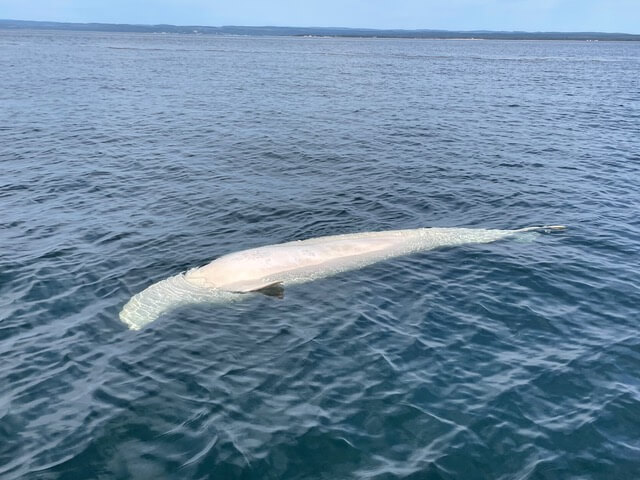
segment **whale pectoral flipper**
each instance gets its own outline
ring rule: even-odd
[[[275,297],[279,299],[284,299],[284,287],[282,282],[275,282],[265,286],[261,288],[255,290],[255,292],[261,293],[267,296]]]
[[[232,293],[251,293],[255,292],[260,293],[267,296],[275,297],[279,299],[284,299],[284,288],[283,283],[278,281],[256,288],[238,291],[238,289]]]

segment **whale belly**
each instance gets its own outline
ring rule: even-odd
[[[396,245],[390,239],[378,238],[367,239],[357,238],[335,238],[319,243],[309,243],[302,241],[256,248],[242,251],[223,256],[203,267],[188,272],[185,278],[193,283],[207,287],[240,292],[255,290],[269,284],[276,282],[290,281],[301,276],[315,275],[324,271],[334,271],[342,267],[347,268],[352,265],[372,257],[378,258]]]

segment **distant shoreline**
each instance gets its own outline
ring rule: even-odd
[[[0,30],[53,30],[140,33],[160,33],[220,35],[262,36],[321,37],[357,38],[397,38],[420,39],[481,40],[565,40],[588,41],[640,41],[640,34],[592,32],[557,32],[479,31],[421,30],[346,28],[324,27],[224,26],[216,27],[208,26],[144,25],[97,23],[74,23],[39,21],[11,20],[0,19]]]

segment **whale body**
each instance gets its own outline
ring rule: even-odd
[[[320,237],[249,249],[225,255],[202,267],[192,269],[153,284],[131,298],[120,312],[120,319],[131,329],[138,330],[169,310],[185,304],[205,302],[226,302],[240,299],[245,294],[255,292],[282,298],[285,285],[298,284],[363,267],[382,260],[441,247],[475,243],[488,243],[525,232],[563,230],[563,225],[528,227],[514,230],[459,228],[427,228],[357,233]]]

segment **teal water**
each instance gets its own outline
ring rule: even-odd
[[[640,338],[638,331],[640,232],[640,45],[630,42],[548,42],[234,37],[10,31],[0,32],[0,477],[10,479],[358,478],[375,479],[634,479],[640,473]],[[138,332],[128,331],[117,315],[130,296],[157,281],[239,249],[337,233],[435,226],[513,228],[546,223],[569,225],[566,233],[425,252],[287,289],[284,301],[255,296],[234,304],[184,306]]]

